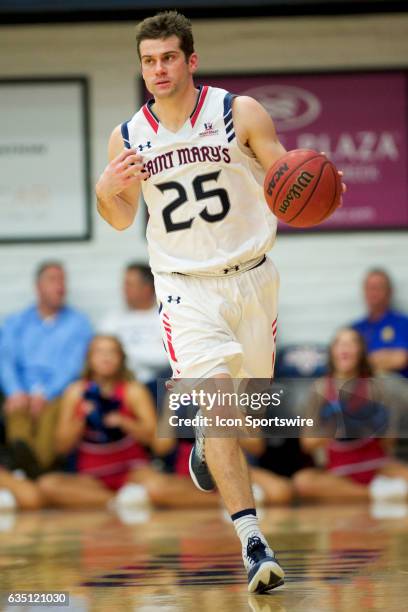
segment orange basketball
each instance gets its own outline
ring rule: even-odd
[[[264,183],[264,191],[266,202],[273,213],[281,220],[294,227],[311,227],[317,225],[329,217],[336,209],[340,202],[342,190],[340,177],[334,164],[324,155],[315,151],[304,149],[297,149],[289,152],[277,161],[267,172]]]

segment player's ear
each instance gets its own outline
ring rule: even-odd
[[[198,60],[198,56],[195,52],[191,54],[188,60],[189,69],[191,74],[194,74],[198,68],[198,64],[199,64]]]

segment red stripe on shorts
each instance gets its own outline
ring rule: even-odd
[[[178,362],[175,352],[172,339],[172,329],[170,321],[168,315],[165,313],[163,313],[163,325],[166,332],[167,343],[168,351],[173,362]]]

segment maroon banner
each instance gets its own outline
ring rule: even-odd
[[[332,230],[404,228],[408,226],[407,113],[407,74],[401,71],[321,74],[231,76],[199,75],[196,81],[224,88],[234,93],[248,95],[258,99],[267,109],[274,121],[281,141],[287,149],[309,148],[324,152],[343,172],[348,191],[344,198],[344,204],[331,218],[315,229]],[[282,230],[291,229],[284,224],[280,224]]]

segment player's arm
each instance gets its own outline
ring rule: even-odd
[[[149,177],[149,173],[144,169],[142,157],[133,149],[124,149],[120,125],[112,133],[109,141],[108,152],[109,162],[100,177],[95,188],[97,199],[97,208],[102,217],[116,229],[123,230],[131,225],[136,215],[140,193],[141,181]]]
[[[235,131],[240,142],[250,148],[266,172],[279,158],[280,158],[287,152],[278,139],[273,121],[262,105],[253,98],[246,96],[238,96],[233,103],[233,116]]]
[[[280,142],[277,135],[273,121],[263,106],[253,98],[246,96],[238,96],[233,103],[233,116],[235,131],[240,142],[249,147],[252,151],[266,172],[272,165],[285,154],[286,150]],[[343,194],[346,190],[346,185],[342,182],[342,188]],[[339,174],[342,178],[343,174],[340,170]]]

